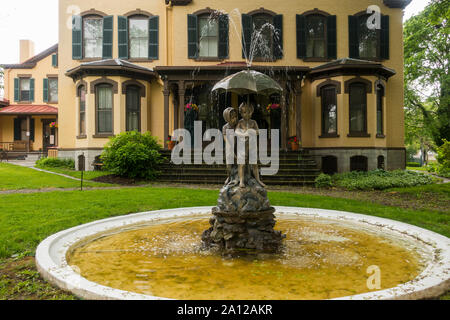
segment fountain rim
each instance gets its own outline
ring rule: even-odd
[[[116,289],[95,283],[80,276],[67,264],[66,257],[67,252],[75,245],[85,239],[115,229],[121,229],[141,223],[166,219],[205,215],[212,210],[212,206],[206,207],[179,208],[144,212],[100,220],[74,227],[52,235],[40,243],[37,249],[35,258],[38,271],[47,281],[84,299],[101,300],[170,300],[172,299],[147,295]],[[398,221],[361,214],[342,211],[296,207],[274,206],[278,215],[294,215],[360,223],[386,233],[400,235],[410,241],[415,242],[427,251],[428,259],[426,267],[418,277],[406,283],[392,288],[355,295],[336,298],[336,300],[398,299],[418,299],[436,297],[450,288],[450,239],[444,236],[428,230]]]

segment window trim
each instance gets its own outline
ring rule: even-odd
[[[340,88],[331,80],[330,81],[326,81],[320,85],[319,86],[318,90],[320,93],[320,99],[321,103],[320,104],[321,134],[318,138],[338,138],[340,137],[338,133],[339,132],[338,121],[338,100],[337,102],[338,89],[340,92]],[[330,133],[324,132],[325,117],[324,116],[324,95],[323,97],[324,90],[328,90],[329,89],[333,89],[334,91],[334,95],[336,103],[336,132],[334,133]]]
[[[130,84],[125,87],[125,130],[126,132],[135,131],[133,130],[129,130],[127,126],[128,126],[128,109],[129,111],[127,100],[128,90],[131,89],[136,90],[138,94],[138,130],[136,131],[141,132],[142,130],[141,120],[142,110],[142,106],[141,99],[143,98],[141,94],[142,90],[143,89],[139,86],[135,84]]]
[[[347,137],[368,137],[372,136],[368,133],[368,101],[367,96],[371,91],[372,87],[371,82],[367,80],[366,81],[362,81],[357,78],[349,80],[345,82],[345,91],[348,95],[349,107],[348,111],[349,125],[349,132]],[[364,97],[365,101],[364,106],[364,129],[361,131],[351,131],[351,111],[352,107],[351,102],[351,87],[355,85],[361,85],[365,92]],[[367,82],[371,84],[369,86]]]
[[[85,19],[100,20],[102,20],[102,53],[103,51],[103,20],[106,15],[103,15],[104,13],[95,10],[91,10],[86,12],[86,14],[82,14],[81,17],[81,22],[82,26],[81,30],[82,42],[82,60],[80,61],[96,61],[100,59],[103,59],[103,54],[99,57],[86,57],[85,50],[86,50],[85,41],[85,32],[84,23]]]
[[[93,82],[91,82],[91,94],[92,92],[92,87],[94,88],[95,96],[95,135],[93,135],[93,138],[108,138],[114,135],[114,94],[118,94],[115,90],[114,86],[111,82],[112,80],[109,82],[102,80],[104,79],[98,79],[103,81],[97,83],[93,85]],[[101,87],[107,87],[111,88],[112,101],[111,110],[112,115],[111,117],[112,127],[112,131],[110,132],[99,132],[98,129],[98,122],[99,118],[98,116],[99,108],[98,110],[99,102],[99,97],[97,89]]]

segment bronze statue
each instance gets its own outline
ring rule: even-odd
[[[236,130],[236,135],[241,137],[245,139],[245,164],[239,164],[239,178],[240,184],[238,185],[242,188],[245,187],[245,183],[244,179],[245,175],[245,166],[248,165],[253,175],[256,180],[262,187],[267,187],[260,179],[259,172],[259,168],[257,164],[249,164],[249,131],[253,129],[257,137],[259,134],[259,129],[258,125],[256,121],[251,119],[254,109],[253,105],[249,104],[242,103],[239,109],[242,118],[237,125]]]

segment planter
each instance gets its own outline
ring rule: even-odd
[[[173,150],[174,146],[175,148],[176,142],[177,141],[169,141],[168,144],[168,148],[169,150]]]
[[[290,143],[291,147],[291,150],[294,151],[298,151],[299,149],[299,144],[294,142],[292,142]]]

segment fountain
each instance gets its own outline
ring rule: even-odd
[[[58,286],[86,299],[267,299],[414,299],[434,297],[448,290],[450,283],[450,241],[447,237],[410,225],[387,219],[340,211],[290,207],[272,207],[257,167],[244,157],[246,162],[228,165],[228,178],[220,192],[216,207],[181,208],[140,213],[97,221],[57,233],[44,240],[38,247],[36,253],[36,264],[43,277]],[[259,132],[251,118],[252,108],[247,102],[239,108],[243,119],[238,122],[237,110],[229,108],[223,113],[227,123],[223,129],[226,146],[230,146],[226,130],[235,130],[237,136],[248,139],[251,132]],[[238,94],[265,93],[282,90],[276,83],[260,89],[240,85],[232,89],[229,77],[215,85],[225,90],[237,90]],[[250,67],[257,43],[262,42],[261,31],[256,29],[249,52],[245,52],[248,67]],[[252,77],[255,71],[245,70],[238,77]]]

